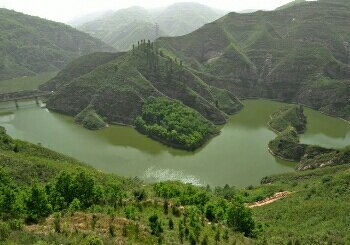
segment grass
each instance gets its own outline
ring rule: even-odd
[[[294,244],[320,244],[324,243],[333,244],[348,244],[350,241],[349,231],[350,231],[348,214],[350,206],[346,204],[350,201],[349,183],[350,173],[349,165],[345,166],[331,167],[322,169],[274,176],[265,179],[266,184],[251,191],[250,195],[257,192],[266,192],[277,189],[292,192],[292,194],[286,198],[265,206],[254,208],[254,215],[256,219],[260,224],[262,228],[260,241],[268,241],[268,244],[285,244],[290,241]]]
[[[1,93],[5,93],[16,92],[26,90],[34,90],[38,89],[38,87],[51,79],[57,75],[57,72],[43,72],[45,73],[40,73],[34,76],[27,76],[9,79],[0,81],[0,89]]]

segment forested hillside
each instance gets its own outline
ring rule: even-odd
[[[0,80],[23,76],[31,76],[39,73],[51,71],[57,71],[76,58],[83,55],[98,51],[113,51],[114,49],[100,41],[86,34],[72,28],[66,25],[31,16],[5,9],[0,9]]]
[[[330,114],[350,119],[350,28],[350,6],[347,0],[324,1],[308,1],[275,11],[260,11],[248,14],[231,13],[216,21],[207,25],[192,33],[184,36],[171,38],[161,38],[157,41],[157,45],[174,57],[184,60],[184,64],[188,65],[197,70],[198,76],[209,81],[210,85],[226,89],[239,97],[261,97],[290,102],[298,102]]]
[[[115,55],[106,53],[93,54],[79,59],[70,64],[54,78],[41,87],[46,90],[56,90],[55,94],[49,98],[47,105],[49,109],[75,116],[87,108],[93,109],[95,113],[109,123],[135,125],[135,119],[142,114],[142,108],[149,96],[166,97],[183,102],[178,108],[180,113],[182,107],[190,107],[198,112],[206,119],[215,124],[224,124],[227,119],[227,115],[237,113],[242,107],[241,102],[226,90],[210,86],[203,80],[194,74],[178,60],[173,60],[157,50],[151,42],[141,41],[132,51]],[[207,133],[198,137],[208,140]],[[202,139],[200,144],[196,144],[196,148],[202,144]],[[174,120],[171,125],[176,126]],[[169,128],[170,131],[176,128]],[[194,147],[186,147],[191,149]]]

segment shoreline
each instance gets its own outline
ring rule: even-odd
[[[327,116],[343,120],[343,121],[348,123],[349,124],[350,124],[350,120],[348,120],[339,116],[334,115],[330,114],[329,114],[318,109],[302,103],[292,102],[288,102],[277,99],[273,99],[261,97],[245,97],[243,98],[239,98],[239,99],[244,101],[245,100],[265,100],[278,102],[288,104],[292,104],[301,105],[309,109],[311,109],[320,113],[326,116]]]

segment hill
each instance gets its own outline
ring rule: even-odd
[[[76,30],[66,25],[31,16],[5,9],[0,9],[0,80],[4,80],[16,77],[27,76],[32,76],[36,74],[51,71],[57,71],[76,58],[83,55],[98,51],[113,51],[113,48],[94,38],[86,34]]]
[[[249,97],[260,97],[279,100],[287,102],[297,102],[322,111],[328,114],[350,119],[350,72],[349,47],[350,33],[349,29],[350,21],[350,7],[347,1],[340,0],[334,1],[308,1],[277,11],[262,11],[246,14],[231,13],[187,35],[179,37],[164,37],[157,40],[157,45],[170,55],[183,60],[185,64],[190,66],[198,76],[209,81],[210,85],[226,89],[240,98]]]
[[[125,9],[119,10],[113,13],[109,13],[94,20],[85,23],[77,27],[80,30],[86,32],[112,46],[119,51],[125,51],[130,50],[133,44],[142,39],[148,39],[152,41],[161,36],[177,36],[189,33],[197,29],[207,23],[215,20],[224,15],[222,11],[215,10],[203,5],[195,3],[177,3],[162,9],[154,10],[149,10],[138,7],[132,7]]]
[[[48,99],[47,108],[75,116],[87,108],[91,109],[108,123],[135,125],[135,119],[142,114],[142,109],[149,97],[164,97],[183,102],[176,106],[178,113],[196,118],[201,122],[203,118],[216,124],[225,124],[228,115],[238,112],[242,107],[242,103],[226,90],[210,86],[203,80],[194,74],[178,60],[174,60],[157,51],[151,42],[142,42],[131,51],[118,54],[98,53],[79,58],[64,69],[54,78],[40,88],[49,91],[56,90],[55,94]],[[179,121],[172,116],[172,125],[168,130],[172,131]],[[199,137],[207,139],[207,132]],[[193,109],[200,114],[193,113],[188,107]],[[173,141],[169,138],[168,142]]]
[[[299,5],[298,4],[306,2],[308,0],[295,0],[293,1],[292,1],[284,5],[277,8],[276,9],[276,10],[280,10],[295,6],[295,5]]]
[[[303,170],[335,165],[347,164],[350,160],[350,147],[348,146],[342,149],[330,149],[314,145],[308,145],[300,143],[299,137],[298,133],[303,133],[306,127],[306,118],[303,112],[303,106],[292,106],[288,107],[285,107],[274,113],[270,116],[271,120],[267,124],[278,134],[275,139],[269,142],[268,150],[277,157],[291,161],[299,162],[300,163],[297,167],[298,170]]]

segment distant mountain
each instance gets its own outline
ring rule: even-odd
[[[253,13],[260,10],[261,9],[243,9],[245,10],[238,11],[238,13],[243,13],[241,14],[248,13]]]
[[[68,24],[74,27],[82,25],[85,23],[96,20],[97,19],[103,16],[108,16],[108,15],[113,13],[113,11],[102,11],[98,12],[95,12],[84,15],[73,19],[68,22]]]
[[[288,102],[298,102],[330,114],[350,119],[350,0],[321,0],[319,1],[308,1],[277,11],[260,11],[248,14],[231,13],[216,21],[206,25],[191,34],[179,37],[167,37],[158,39],[156,45],[172,56],[182,60],[187,65],[191,66],[195,74],[209,82],[210,85],[226,89],[240,98],[245,97],[259,97],[282,100]]]
[[[98,51],[111,51],[115,50],[101,41],[71,27],[66,25],[27,15],[10,10],[4,9],[0,9],[0,80],[8,79],[21,76],[33,75],[37,73],[61,69],[68,63],[79,56]]]
[[[113,14],[109,13],[94,20],[83,24],[77,27],[80,30],[90,34],[95,37],[100,39],[120,51],[125,51],[130,49],[133,43],[137,43],[138,40],[145,39],[149,39],[152,41],[161,36],[177,36],[189,33],[208,23],[217,19],[224,15],[223,11],[216,10],[197,3],[177,3],[165,8],[154,10],[149,10],[138,7],[133,7],[116,11]]]

